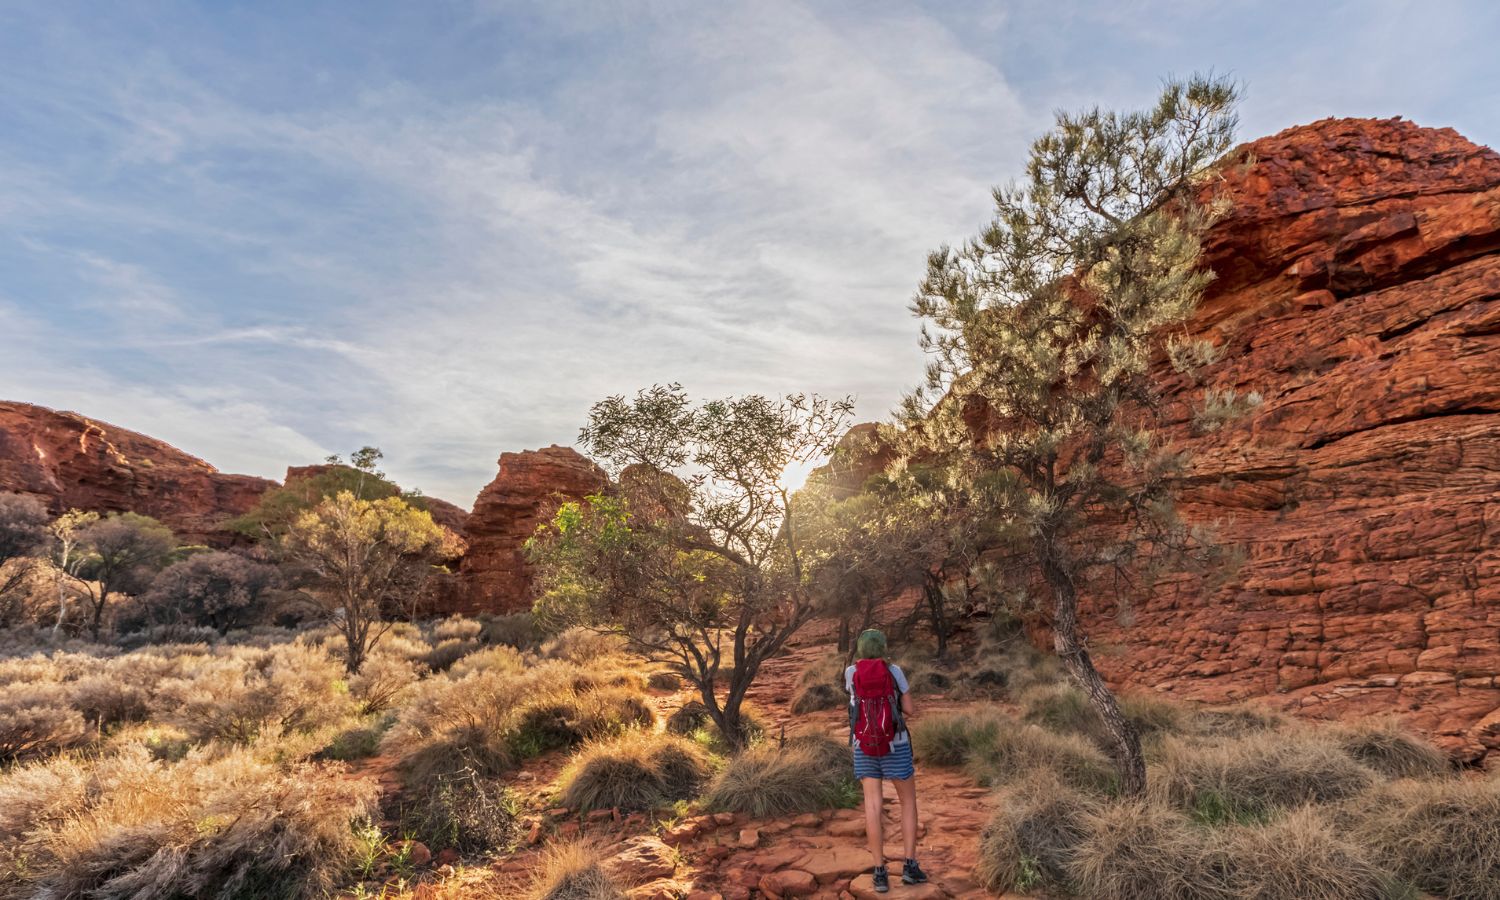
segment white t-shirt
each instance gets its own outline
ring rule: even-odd
[[[888,662],[886,663],[901,694],[906,694],[909,690],[908,682],[901,668],[896,664]],[[855,704],[855,700],[853,684],[853,678],[856,668],[853,664],[845,669],[845,677],[846,691],[850,696],[849,703],[852,708]],[[909,742],[909,733],[902,731],[892,739],[891,744],[903,744]]]

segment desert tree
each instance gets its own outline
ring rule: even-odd
[[[711,719],[732,748],[744,747],[747,737],[741,705],[760,668],[812,616],[815,606],[807,587],[796,512],[785,476],[790,467],[807,465],[827,454],[846,427],[852,401],[797,394],[774,398],[749,395],[694,404],[676,384],[643,389],[632,398],[613,396],[594,405],[579,442],[617,478],[618,489],[562,506],[553,521],[539,530],[529,546],[538,565],[540,594],[535,610],[546,620],[620,633],[636,651],[667,663],[697,689]]]
[[[82,547],[82,537],[88,527],[100,519],[98,512],[69,509],[48,524],[49,546],[48,560],[51,564],[58,609],[53,631],[54,636],[62,629],[67,617],[69,596],[80,585],[79,571],[86,557]]]
[[[76,535],[80,554],[73,568],[73,578],[82,589],[82,595],[89,605],[90,635],[97,640],[101,632],[105,612],[112,597],[123,594],[137,594],[148,588],[157,573],[172,560],[178,545],[171,530],[151,517],[130,512],[113,513],[88,523],[77,530]]]
[[[913,304],[930,360],[926,382],[903,405],[911,458],[937,462],[957,480],[988,481],[997,515],[1009,521],[1038,582],[1050,596],[1050,625],[1057,655],[1104,721],[1126,795],[1144,791],[1145,770],[1138,736],[1095,668],[1078,618],[1078,592],[1088,579],[1116,574],[1122,598],[1134,567],[1194,545],[1196,535],[1175,516],[1173,500],[1183,460],[1156,428],[1161,398],[1150,365],[1165,355],[1179,360],[1209,352],[1174,341],[1212,276],[1199,265],[1202,234],[1220,210],[1199,200],[1233,137],[1237,88],[1220,78],[1167,81],[1154,108],[1125,114],[1097,110],[1058,116],[1055,128],[1032,145],[1023,181],[994,191],[995,216],[975,239],[934,252]]]
[[[335,620],[346,643],[346,667],[350,673],[358,672],[372,647],[394,623],[386,617],[400,611],[411,597],[423,591],[429,578],[443,571],[441,563],[458,555],[457,537],[434,522],[428,512],[413,507],[397,496],[365,501],[344,490],[298,516],[280,543],[282,553],[305,588],[304,593],[317,610]]]
[[[259,616],[272,593],[279,585],[279,573],[274,566],[229,552],[210,551],[193,554],[172,564],[160,572],[140,599],[146,617],[159,624],[189,624],[214,628],[222,633],[249,624]]]
[[[361,500],[375,500],[397,497],[416,509],[427,510],[427,503],[418,490],[404,490],[377,467],[384,454],[379,448],[366,446],[350,454],[349,463],[337,454],[326,457],[319,471],[289,480],[285,485],[266,492],[249,512],[230,521],[226,527],[257,541],[272,543],[284,536],[302,514],[344,491]]]
[[[44,554],[49,537],[47,526],[50,518],[45,504],[31,495],[0,494],[0,628],[11,624],[14,617],[25,609],[24,596],[30,589],[30,582],[40,557]]]

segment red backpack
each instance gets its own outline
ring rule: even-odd
[[[888,665],[881,659],[863,659],[856,662],[852,678],[853,700],[850,715],[853,738],[865,756],[876,757],[889,755],[891,742],[899,731],[903,730],[897,705],[899,694],[898,687]]]

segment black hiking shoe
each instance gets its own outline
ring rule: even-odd
[[[886,893],[889,889],[889,877],[887,869],[885,866],[874,867],[872,874],[872,879],[874,890],[878,893]]]
[[[907,859],[904,864],[902,875],[902,883],[909,885],[924,883],[928,881],[928,876],[922,870],[915,859]]]

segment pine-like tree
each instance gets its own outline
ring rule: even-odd
[[[995,191],[996,216],[976,239],[934,252],[912,308],[923,321],[922,345],[932,356],[925,384],[902,406],[908,453],[947,465],[951,478],[983,485],[1030,564],[1021,579],[1042,583],[1051,596],[1050,626],[1058,656],[1097,710],[1112,740],[1124,794],[1144,791],[1145,769],[1138,735],[1094,667],[1078,618],[1079,588],[1102,573],[1127,574],[1170,549],[1202,547],[1201,539],[1175,517],[1172,500],[1183,460],[1152,427],[1159,400],[1150,365],[1166,351],[1181,361],[1209,351],[1168,345],[1174,328],[1191,316],[1211,275],[1199,266],[1201,235],[1219,211],[1196,201],[1234,136],[1237,90],[1223,79],[1196,77],[1167,83],[1154,109],[1122,114],[1095,109],[1077,115],[1059,114],[1055,128],[1032,145],[1024,181]]]

